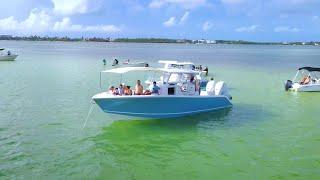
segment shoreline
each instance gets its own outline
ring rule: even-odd
[[[0,35],[0,41],[34,41],[57,42],[92,42],[115,43],[147,43],[170,44],[194,44],[196,45],[201,44],[205,44],[212,45],[216,44],[247,45],[294,45],[292,46],[299,45],[320,46],[320,41],[302,41],[280,42],[260,42],[241,40],[212,40],[200,39],[196,40],[184,39],[180,39],[158,38],[117,38],[113,39],[109,37],[107,38],[99,38],[95,37],[91,38],[85,38],[83,37],[79,38],[63,37],[52,37],[44,36],[46,37],[35,36],[31,36],[23,37],[7,35]]]
[[[260,46],[264,45],[269,46],[311,46],[320,47],[320,42],[316,44],[318,45],[307,43],[303,44],[302,42],[292,43],[285,43],[287,44],[281,43],[190,43],[170,42],[142,42],[136,41],[132,42],[112,41],[77,41],[57,40],[8,40],[0,39],[0,43],[2,41],[13,41],[20,42],[18,41],[25,42],[61,42],[80,43],[78,42],[85,43],[106,43],[106,44],[110,43],[110,44],[114,43],[133,44],[172,44],[191,45],[255,45]]]

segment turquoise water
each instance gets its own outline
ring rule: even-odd
[[[0,47],[6,47],[18,51],[20,55],[16,62],[0,62],[0,179],[63,179],[67,178],[74,179],[208,179],[216,178],[227,179],[320,179],[320,124],[319,111],[320,93],[302,93],[284,92],[283,82],[294,75],[297,67],[305,65],[320,66],[320,47],[295,46],[190,45],[176,44],[142,44],[35,42],[0,41]],[[90,98],[99,91],[99,71],[104,69],[102,62],[103,58],[111,59],[116,57],[123,59],[129,59],[147,61],[154,65],[158,59],[177,59],[188,60],[209,66],[210,76],[226,81],[230,87],[233,98],[234,107],[228,111],[220,111],[172,120],[124,121],[127,117],[104,113],[96,106],[83,131],[82,125],[90,107]],[[104,88],[118,80],[116,76],[108,76],[103,79]],[[141,74],[132,74],[126,77],[127,84],[142,76]]]

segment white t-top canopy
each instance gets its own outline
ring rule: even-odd
[[[120,74],[127,73],[133,71],[160,71],[159,68],[147,67],[123,67],[119,68],[116,68],[103,71],[101,72],[112,73],[116,73]]]
[[[169,64],[184,65],[194,65],[194,63],[190,62],[182,62],[170,60],[160,60],[157,62],[164,64]]]
[[[198,74],[199,72],[191,70],[185,69],[168,69],[162,68],[144,67],[123,67],[121,68],[116,68],[108,70],[103,71],[101,72],[110,73],[114,73],[121,74],[130,72],[139,71],[149,71],[160,72],[177,73],[195,74]]]

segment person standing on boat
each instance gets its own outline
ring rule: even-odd
[[[192,75],[191,74],[190,80],[187,85],[187,94],[190,95],[194,95],[196,90],[195,81],[195,77]]]
[[[195,65],[192,65],[192,70],[196,70],[196,69]]]
[[[134,94],[137,95],[143,95],[143,86],[141,85],[141,81],[139,80],[137,80],[137,85],[136,83]]]
[[[156,81],[154,81],[152,86],[150,86],[151,95],[152,94],[159,94],[160,87],[157,85]]]
[[[203,71],[205,71],[205,75],[208,76],[208,68],[207,65]]]
[[[103,59],[103,64],[106,65],[106,61],[107,60]]]
[[[113,66],[115,66],[119,64],[119,61],[116,59],[114,59],[114,61],[112,65]]]
[[[200,96],[201,90],[201,83],[199,79],[196,79],[195,82],[195,91],[199,93]]]

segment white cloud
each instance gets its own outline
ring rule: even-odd
[[[20,22],[13,17],[13,16],[6,18],[0,20],[0,30],[5,31],[18,31],[37,32],[42,32],[48,30],[50,27],[51,17],[47,12],[43,10],[33,9],[30,13],[28,17],[28,18],[23,21]]]
[[[111,33],[120,32],[122,29],[114,25],[94,25],[88,26],[82,25],[72,24],[71,19],[68,17],[63,18],[61,21],[54,22],[54,17],[49,15],[46,11],[42,10],[35,9],[30,12],[28,17],[24,20],[19,22],[13,16],[7,17],[9,18],[0,19],[0,32],[6,32],[22,34],[32,34],[36,33],[55,32],[92,32]]]
[[[163,22],[163,25],[166,27],[171,27],[175,25],[176,23],[176,18],[174,17],[170,17],[167,21]]]
[[[274,28],[274,32],[300,32],[301,30],[299,28],[286,26],[279,26]]]
[[[161,8],[163,6],[167,3],[166,1],[158,0],[153,0],[149,5],[150,8]]]
[[[101,1],[99,0],[52,0],[53,5],[54,3],[54,7],[53,11],[57,14],[66,15],[80,14],[83,14],[95,11],[96,10],[101,6]]]
[[[315,15],[315,16],[312,17],[313,20],[319,20],[320,18],[320,17]]]
[[[77,31],[81,31],[82,27],[81,25],[74,25],[72,24],[70,19],[69,17],[65,17],[64,19],[63,17],[63,20],[59,22],[59,21],[54,23],[53,27],[53,31],[60,32]]]
[[[114,25],[96,25],[94,26],[85,26],[83,29],[83,31],[98,32],[102,32],[113,33],[120,32],[121,30],[120,28]]]
[[[193,9],[201,6],[205,6],[207,4],[207,0],[152,0],[150,4],[149,5],[150,8],[160,8],[166,5],[176,5],[181,7],[185,9]]]
[[[188,20],[189,16],[189,12],[187,10],[181,18],[179,23],[182,24],[183,24]]]
[[[244,27],[240,27],[235,29],[236,32],[256,32],[257,31],[259,26],[257,25],[250,25],[252,26]]]
[[[13,16],[9,16],[11,17],[5,18],[0,20],[0,30],[6,31],[15,30],[18,26],[19,23],[18,22]]]
[[[206,31],[210,31],[208,30],[212,29],[213,25],[210,21],[207,21],[203,23],[202,30],[206,32]]]
[[[55,22],[53,27],[53,31],[58,32],[100,32],[113,33],[120,32],[121,30],[120,28],[114,25],[102,25],[88,26],[78,25],[72,24],[71,19],[68,17],[64,18],[63,19],[63,20],[59,22]]]

